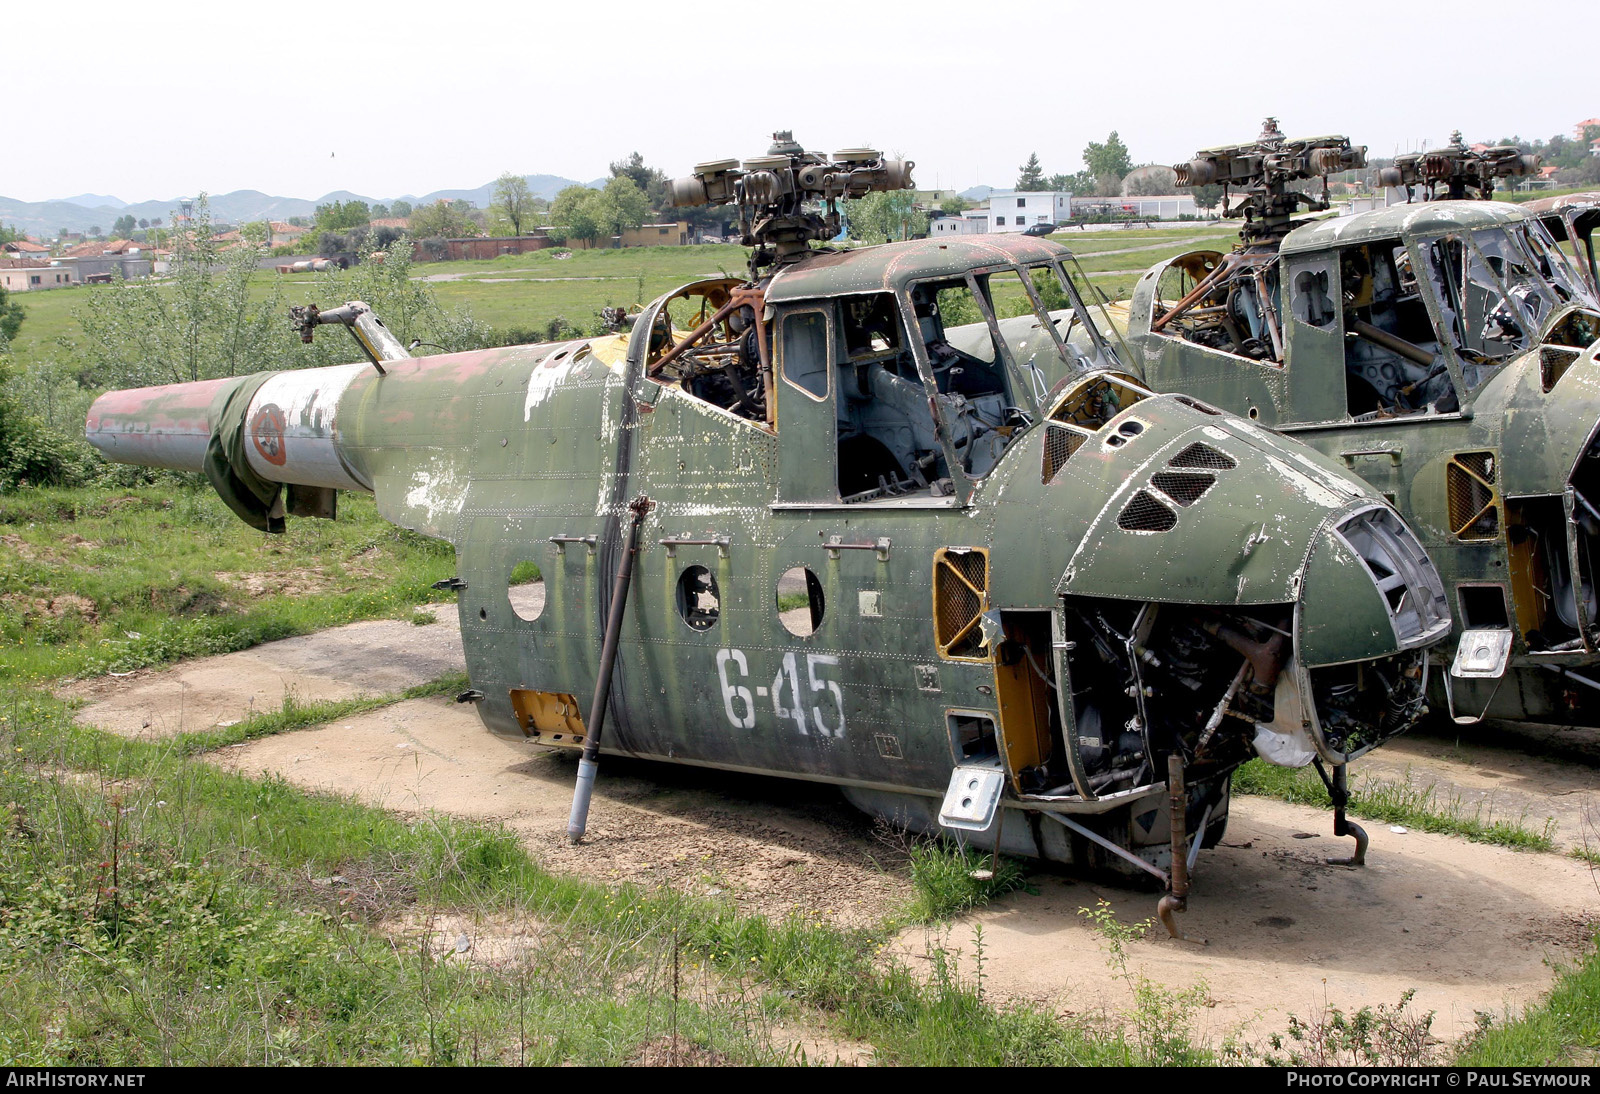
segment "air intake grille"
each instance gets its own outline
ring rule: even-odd
[[[1225,454],[1205,444],[1197,442],[1188,446],[1170,461],[1169,466],[1176,468],[1199,468],[1221,470],[1231,470],[1237,467],[1237,462]]]
[[[978,623],[986,602],[988,563],[987,551],[979,547],[959,551],[946,548],[935,552],[933,579],[934,618],[936,638],[940,653],[947,657],[986,660],[980,645],[981,633]]]
[[[1140,490],[1130,501],[1118,516],[1118,524],[1123,530],[1141,532],[1165,532],[1174,527],[1177,521],[1176,514],[1146,491]]]
[[[1180,505],[1187,506],[1196,501],[1208,491],[1216,482],[1216,476],[1207,474],[1168,472],[1159,472],[1152,477],[1151,484],[1164,495]]]
[[[1086,436],[1050,423],[1046,428],[1041,473],[1042,482],[1046,484],[1050,483],[1062,466],[1081,445],[1086,440]]]
[[[1457,453],[1447,464],[1447,490],[1450,527],[1457,538],[1470,541],[1492,539],[1498,535],[1498,513],[1494,454],[1489,452]]]

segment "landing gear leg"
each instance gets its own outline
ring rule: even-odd
[[[1186,821],[1188,797],[1184,779],[1184,767],[1182,757],[1175,752],[1168,756],[1170,804],[1171,861],[1168,892],[1158,902],[1157,915],[1173,939],[1206,945],[1206,939],[1186,936],[1175,922],[1174,914],[1186,912],[1189,887]],[[1202,838],[1203,832],[1195,837]]]
[[[1369,839],[1363,828],[1347,818],[1346,809],[1349,798],[1347,768],[1345,764],[1336,765],[1330,778],[1320,759],[1315,761],[1317,769],[1329,792],[1334,808],[1334,833],[1336,837],[1353,836],[1356,842],[1353,855],[1348,858],[1330,858],[1326,860],[1329,865],[1364,866]]]

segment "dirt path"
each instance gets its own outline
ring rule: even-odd
[[[1553,838],[1563,850],[1584,848],[1600,853],[1600,731],[1556,727],[1522,727],[1500,723],[1460,729],[1437,723],[1403,736],[1359,761],[1353,768],[1358,781],[1368,777],[1434,790],[1440,803],[1455,802],[1464,815],[1520,822],[1538,832],[1549,819],[1554,821]]]
[[[1317,811],[1260,798],[1238,798],[1224,844],[1200,858],[1187,914],[1178,918],[1185,933],[1209,939],[1204,946],[1171,941],[1160,928],[1129,948],[1129,972],[1178,991],[1204,980],[1214,1003],[1197,1011],[1196,1026],[1216,1044],[1240,1030],[1250,1040],[1285,1029],[1289,1012],[1305,1018],[1325,1002],[1349,1012],[1362,1006],[1394,1005],[1406,989],[1416,989],[1415,1010],[1437,1012],[1433,1032],[1446,1040],[1472,1029],[1475,1012],[1530,1001],[1548,988],[1553,974],[1545,959],[1571,961],[1583,952],[1600,912],[1600,892],[1589,867],[1565,856],[1517,852],[1372,824],[1369,865],[1361,870],[1326,866],[1324,858],[1349,851],[1350,840],[1334,840],[1328,817]],[[1153,916],[1154,894],[1058,875],[1035,876],[1037,895],[1018,893],[947,929],[948,945],[961,948],[970,972],[975,926],[982,924],[986,981],[994,990],[1078,1015],[1124,1010],[1133,1002],[1130,987],[1111,976],[1105,946],[1081,912],[1107,900],[1125,925]],[[901,952],[921,955],[934,932],[915,930],[901,935]]]
[[[1324,1004],[1346,1008],[1395,1003],[1405,989],[1417,989],[1416,1007],[1437,1010],[1436,1034],[1452,1038],[1471,1027],[1476,1010],[1498,1011],[1544,992],[1554,975],[1549,963],[1578,957],[1600,912],[1600,885],[1592,868],[1568,856],[1515,852],[1373,824],[1369,868],[1327,868],[1322,858],[1348,849],[1323,811],[1256,798],[1238,798],[1225,845],[1201,856],[1185,928],[1212,941],[1204,948],[1155,938],[1131,945],[1130,971],[1179,989],[1204,978],[1215,1004],[1198,1012],[1202,1031],[1218,1040],[1238,1030],[1257,1038]],[[406,813],[436,811],[505,823],[548,867],[597,879],[671,885],[779,916],[796,909],[844,924],[870,924],[901,907],[912,893],[899,852],[876,837],[872,823],[825,786],[604,758],[585,845],[572,849],[564,836],[576,758],[489,736],[471,711],[442,698],[409,701],[348,719],[223,750],[216,761],[242,773],[274,772],[303,787],[336,791]],[[82,720],[134,736],[203,727],[255,705],[277,705],[287,684],[312,695],[397,690],[460,666],[449,610],[440,625],[362,624],[125,679],[75,685],[89,699]],[[971,952],[973,924],[983,924],[986,984],[1002,996],[1034,999],[1075,1015],[1126,1010],[1132,996],[1108,971],[1105,950],[1080,912],[1105,898],[1127,924],[1153,915],[1154,892],[1041,869],[1030,880],[1037,893],[1016,893],[945,931],[947,944]],[[1556,815],[1563,840],[1583,830],[1600,760],[1585,737],[1549,730],[1545,739],[1490,727],[1473,740],[1412,736],[1363,762],[1362,771],[1432,781],[1536,819]],[[902,951],[919,961],[932,934],[916,929],[898,940]],[[1555,747],[1553,760],[1529,750]]]
[[[465,669],[458,620],[453,605],[430,608],[436,622],[423,626],[400,620],[370,621],[256,646],[251,650],[188,661],[164,671],[142,670],[123,676],[107,676],[75,682],[57,690],[62,697],[87,700],[78,720],[123,735],[167,736],[232,724],[253,713],[279,709],[287,694],[302,702],[390,694]]]

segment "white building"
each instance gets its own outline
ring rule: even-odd
[[[1038,191],[996,192],[990,194],[987,222],[987,232],[1020,232],[1037,224],[1059,224],[1069,220],[1072,196],[1071,192]]]
[[[929,219],[929,237],[944,237],[955,235],[982,234],[987,230],[986,210],[972,210],[959,215],[939,215]]]

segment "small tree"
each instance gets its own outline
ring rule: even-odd
[[[941,212],[950,216],[958,216],[971,207],[971,203],[960,196],[956,195],[941,202],[940,207]]]
[[[1203,186],[1191,187],[1190,190],[1197,207],[1204,210],[1209,211],[1216,208],[1221,201],[1223,194],[1223,186],[1213,184]]]
[[[24,309],[15,301],[7,301],[8,294],[4,287],[0,285],[0,352],[4,351],[17,334],[25,317]]]
[[[136,219],[131,214],[125,214],[117,219],[114,223],[112,229],[113,238],[120,239],[127,239],[137,227]]]
[[[344,231],[352,228],[363,227],[370,223],[371,213],[366,202],[354,201],[342,203],[337,202],[316,207],[315,227],[322,231]]]
[[[1031,153],[1027,163],[1019,168],[1019,174],[1014,188],[1018,191],[1040,191],[1046,188],[1041,167],[1036,153]]]
[[[521,236],[523,223],[531,211],[533,196],[524,177],[508,172],[501,175],[495,184],[492,210],[509,223],[514,236]]]
[[[392,203],[391,208],[392,216],[396,218],[406,218],[412,215],[413,207],[409,202],[402,200],[398,200]]]

